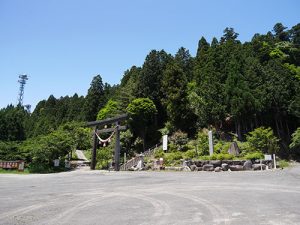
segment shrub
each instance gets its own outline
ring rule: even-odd
[[[285,168],[290,166],[289,162],[285,160],[280,160],[278,163],[280,168]]]
[[[182,131],[179,130],[177,131],[170,137],[170,141],[177,147],[177,150],[183,150],[184,145],[186,145],[188,141],[187,133],[182,132]]]
[[[260,151],[263,153],[269,153],[271,154],[277,152],[279,149],[278,141],[279,141],[275,136],[272,129],[270,128],[258,127],[260,128],[257,128],[253,131],[249,133],[246,137],[247,141],[251,147],[255,148],[255,149]]]
[[[235,156],[227,153],[223,154],[225,153],[219,153],[221,154],[217,154],[216,156],[218,160],[232,160],[234,157]]]
[[[292,135],[292,141],[290,145],[288,146],[293,149],[300,148],[300,126]]]
[[[209,149],[208,136],[207,132],[203,131],[199,131],[201,132],[198,132],[197,137],[197,141],[198,151],[199,155],[203,155],[202,156],[210,154],[209,153]]]
[[[165,154],[165,158],[166,158],[170,161],[172,161],[179,160],[183,158],[182,155],[182,153],[178,151],[176,152]]]
[[[154,157],[157,158],[163,158],[165,155],[163,150],[161,149],[159,149],[155,151]]]
[[[214,153],[219,154],[219,153],[224,154],[228,154],[228,150],[232,142],[228,142],[221,141],[217,142],[214,146]]]
[[[244,158],[248,160],[263,159],[264,157],[264,155],[260,152],[254,152],[246,154]]]
[[[194,158],[197,156],[196,153],[196,151],[191,149],[191,150],[186,151],[185,154],[185,158],[193,159]]]
[[[113,152],[111,148],[109,147],[103,147],[100,149],[98,149],[97,154],[97,161],[96,168],[99,169],[107,169],[109,165],[109,164],[112,160],[113,156]]]

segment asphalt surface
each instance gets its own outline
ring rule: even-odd
[[[295,168],[275,171],[227,172],[216,173],[212,172],[126,172],[76,171],[56,174],[38,175],[10,175],[0,174],[0,224],[24,224],[28,225],[35,224],[103,224],[108,225],[112,224],[133,225],[149,224],[153,225],[166,224],[174,225],[179,224],[268,224],[300,224],[300,166]]]

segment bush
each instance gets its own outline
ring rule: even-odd
[[[196,156],[196,151],[191,149],[191,150],[186,151],[185,154],[185,158],[192,159],[196,157],[197,155]]]
[[[285,160],[280,160],[278,163],[280,168],[285,168],[290,166],[289,162]]]
[[[252,147],[257,150],[262,152],[263,153],[267,153],[271,154],[276,153],[279,149],[278,141],[279,141],[275,136],[272,129],[270,128],[258,127],[260,128],[257,128],[253,131],[249,133],[246,137],[247,141],[251,147]]]
[[[221,154],[217,154],[217,159],[220,160],[232,160],[234,157],[235,156],[227,153],[223,154],[225,153],[219,153]]]
[[[199,133],[198,131],[197,138],[198,154],[204,156],[204,155],[208,155],[209,154],[209,150],[208,135],[206,131],[200,131]]]
[[[232,142],[228,142],[221,141],[217,142],[214,146],[214,153],[219,154],[219,153],[224,154],[228,154],[228,150]]]
[[[263,159],[264,157],[264,155],[260,152],[254,152],[246,154],[244,158],[248,160]]]
[[[161,149],[159,149],[155,151],[154,156],[156,158],[163,158],[165,155],[164,151]]]
[[[292,135],[292,141],[290,145],[288,146],[293,149],[300,148],[300,126]]]
[[[182,156],[183,156],[181,152],[177,151],[178,152],[169,153],[165,154],[165,158],[166,158],[170,161],[179,160],[183,158]]]
[[[96,155],[97,161],[96,168],[99,169],[107,169],[109,167],[109,163],[112,161],[113,157],[113,152],[111,148],[109,147],[104,147],[102,148],[97,150],[97,157]]]
[[[177,150],[178,150],[182,151],[184,147],[188,142],[187,133],[185,133],[179,130],[180,131],[176,131],[170,138],[171,143],[172,143],[176,146]]]

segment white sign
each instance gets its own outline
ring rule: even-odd
[[[54,161],[54,167],[58,167],[59,165],[59,159],[52,160]]]
[[[20,171],[24,171],[24,162],[21,162],[19,165],[18,170]]]
[[[163,135],[163,150],[166,151],[167,151],[168,139],[168,135]]]
[[[209,144],[209,152],[210,156],[213,155],[213,140],[212,131],[210,131],[208,132]]]
[[[266,155],[268,154],[264,155],[264,159],[267,160],[272,160],[272,155]]]

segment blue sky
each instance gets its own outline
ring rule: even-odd
[[[8,104],[16,104],[19,86],[17,82],[19,74],[27,73],[30,77],[25,89],[24,104],[30,104],[34,107],[40,100],[48,98],[51,93],[56,97],[75,94],[85,95],[94,75],[100,74],[105,82],[112,84],[118,84],[123,75],[124,71],[134,65],[141,66],[147,54],[153,49],[164,49],[173,55],[182,46],[190,50],[190,52],[194,57],[198,41],[202,35],[209,41],[215,36],[219,39],[225,27],[232,27],[240,34],[239,39],[244,42],[250,40],[254,33],[265,33],[272,30],[275,23],[282,22],[285,26],[290,27],[300,22],[300,0],[287,0],[283,1],[275,0],[216,0],[212,1],[192,0],[92,0],[0,0],[0,109]]]

